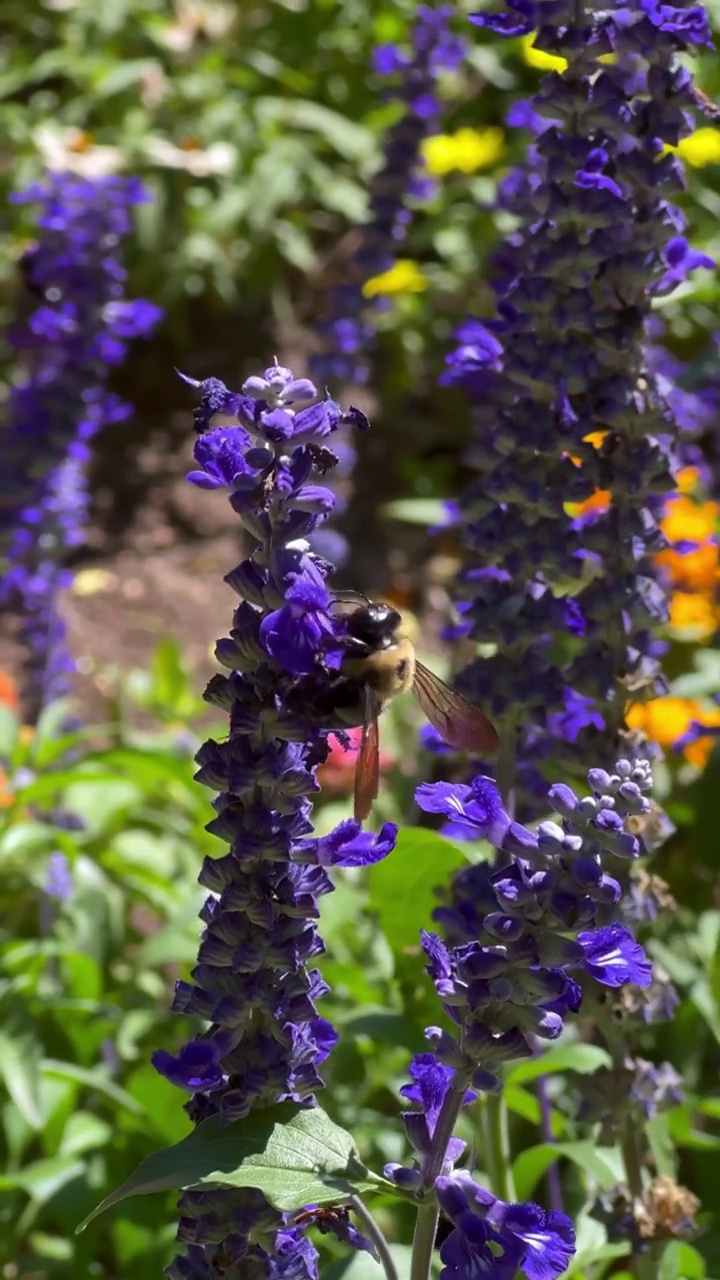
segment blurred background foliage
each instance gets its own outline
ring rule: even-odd
[[[76,634],[86,634],[86,665],[105,701],[103,724],[59,739],[60,708],[31,735],[17,723],[10,683],[2,691],[0,753],[5,761],[0,810],[0,1273],[13,1280],[95,1276],[152,1280],[172,1253],[174,1198],[131,1200],[75,1238],[74,1225],[146,1155],[188,1131],[180,1097],[148,1065],[154,1047],[175,1048],[191,1034],[188,1021],[169,1014],[172,982],[192,964],[198,938],[198,862],[217,845],[205,832],[210,797],[192,781],[194,751],[207,723],[199,694],[207,644],[229,626],[231,594],[144,620],[142,663],[128,671],[134,649],[122,627],[128,555],[158,566],[157,579],[179,598],[183,576],[220,580],[237,558],[235,535],[175,497],[190,454],[192,427],[187,394],[171,370],[223,377],[234,386],[274,354],[301,372],[334,283],[345,280],[385,129],[398,113],[370,67],[375,44],[404,38],[414,7],[403,0],[296,0],[169,3],[165,0],[4,0],[0,25],[0,195],[6,215],[0,246],[0,319],[10,321],[22,287],[15,263],[31,231],[27,210],[5,202],[48,166],[91,174],[118,169],[142,176],[155,198],[138,212],[136,241],[128,249],[129,296],[147,296],[167,309],[155,340],[136,349],[116,382],[138,408],[134,421],[109,430],[97,441],[89,544],[77,556]],[[376,594],[386,591],[421,614],[429,636],[456,548],[426,534],[440,498],[458,491],[469,424],[464,402],[436,385],[453,328],[468,310],[483,314],[492,306],[484,266],[505,223],[490,210],[496,181],[524,155],[524,136],[504,126],[509,106],[532,92],[549,60],[520,41],[495,44],[476,31],[466,67],[443,83],[445,141],[426,150],[438,191],[417,213],[387,310],[381,311],[369,385],[358,397],[372,412],[373,432],[361,441],[348,522],[353,556],[345,580]],[[342,1030],[342,1045],[327,1064],[327,1108],[358,1137],[363,1155],[375,1168],[402,1155],[398,1091],[426,1024],[438,1019],[412,943],[456,857],[433,832],[409,829],[394,856],[365,879],[346,872],[323,906],[324,970],[333,991],[323,1010]],[[720,760],[709,739],[695,760],[671,755],[660,773],[660,794],[678,830],[657,861],[681,907],[649,945],[678,986],[682,1002],[673,1024],[647,1033],[647,1057],[669,1058],[688,1081],[687,1103],[654,1122],[659,1165],[701,1196],[703,1234],[696,1245],[668,1249],[663,1279],[720,1277],[717,1171],[720,1154],[720,893],[717,806]],[[689,384],[716,371],[718,280],[705,272],[661,305],[669,346],[688,362]],[[579,1142],[566,1101],[574,1076],[595,1067],[582,1043],[564,1045],[552,1098],[554,1134],[564,1143],[561,1169],[573,1203],[619,1176],[611,1159]],[[689,186],[683,199],[695,247],[720,252],[720,128],[708,121],[685,146]],[[720,661],[711,634],[679,629],[668,660],[680,717],[720,688]],[[524,1065],[508,1083],[519,1194],[540,1196],[546,1157],[538,1136],[538,1103]],[[408,815],[416,737],[402,708],[386,719],[387,778],[378,817]],[[622,1250],[602,1249],[600,1228],[582,1213],[578,1271],[622,1275]],[[325,830],[347,812],[352,766],[340,755],[328,765],[318,825]],[[695,66],[702,90],[720,100],[720,61],[709,52]],[[73,878],[69,898],[54,896],[49,874],[56,853],[64,854]],[[322,1274],[368,1280],[378,1269],[359,1257]],[[166,556],[182,546],[194,549],[171,577]],[[409,1224],[384,1222],[397,1238]]]
[[[317,344],[313,329],[326,312],[330,287],[345,280],[366,207],[368,178],[379,164],[384,131],[400,111],[370,66],[376,44],[406,38],[414,13],[409,0],[279,0],[233,3],[216,0],[109,0],[101,5],[85,0],[5,0],[0,35],[0,195],[24,186],[46,165],[93,174],[121,168],[143,177],[154,198],[138,212],[138,236],[129,250],[130,291],[166,306],[167,320],[150,348],[140,347],[119,381],[138,407],[136,432],[124,425],[98,442],[100,476],[107,458],[128,472],[150,420],[169,451],[166,421],[188,403],[185,391],[170,377],[173,364],[194,376],[216,375],[237,382],[273,352],[300,363]],[[391,283],[390,307],[380,314],[370,387],[375,431],[363,444],[356,482],[366,528],[367,504],[457,492],[460,447],[467,435],[467,414],[461,398],[436,386],[453,329],[468,311],[487,313],[492,304],[483,266],[504,223],[490,209],[496,180],[524,155],[525,134],[504,124],[511,103],[530,94],[554,59],[531,49],[529,40],[497,42],[469,27],[471,54],[463,67],[443,82],[445,146],[426,151],[430,170],[438,175],[436,196],[419,208],[403,254],[418,270]],[[695,244],[712,252],[720,240],[720,131],[711,123],[687,148],[690,187],[685,201]],[[704,280],[689,284],[665,309],[674,345],[685,358],[707,361],[716,290]],[[377,578],[389,556],[394,571],[401,568],[408,530],[393,520],[391,528],[377,522],[375,556],[356,553],[353,577]],[[12,313],[18,283],[14,262],[33,211],[14,207],[0,251],[5,319]],[[720,68],[710,52],[696,66],[699,84],[710,97],[720,95]],[[473,4],[458,7],[458,31]],[[141,495],[123,493],[131,507]]]

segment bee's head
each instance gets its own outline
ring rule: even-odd
[[[357,609],[347,618],[346,629],[348,636],[366,645],[373,650],[386,647],[392,643],[402,620],[399,612],[391,606],[380,603],[370,603]]]

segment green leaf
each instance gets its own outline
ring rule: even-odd
[[[100,73],[95,77],[92,92],[94,97],[98,99],[107,98],[117,93],[121,93],[135,86],[140,86],[148,76],[161,71],[160,65],[155,59],[136,59],[120,62],[109,70],[105,65],[101,68]]]
[[[105,1121],[85,1111],[77,1111],[70,1115],[64,1130],[58,1155],[63,1156],[78,1156],[108,1144],[113,1139],[113,1127]]]
[[[137,806],[141,798],[136,783],[120,778],[86,779],[78,777],[65,793],[65,803],[71,812],[83,818],[85,834],[89,837],[96,837],[107,831],[117,817]]]
[[[580,1043],[555,1046],[535,1059],[517,1064],[507,1073],[506,1084],[517,1084],[524,1083],[542,1076],[569,1070],[582,1074],[590,1074],[603,1067],[611,1066],[611,1055],[603,1047]]]
[[[15,1105],[29,1126],[38,1131],[43,1126],[43,1118],[40,1096],[40,1047],[29,1016],[23,1007],[17,1003],[3,1006],[0,1030],[0,1074]]]
[[[352,1251],[342,1258],[334,1261],[322,1269],[322,1280],[384,1280],[385,1273],[381,1264],[365,1251]],[[399,1276],[409,1276],[412,1257],[412,1247],[407,1244],[392,1244],[389,1249]],[[433,1277],[438,1274],[440,1264],[439,1259],[430,1272]]]
[[[693,660],[694,669],[679,676],[671,682],[669,692],[671,696],[686,698],[694,698],[711,697],[720,688],[720,652],[715,650],[701,650],[695,652]]]
[[[628,1255],[631,1247],[629,1240],[607,1243],[605,1227],[586,1213],[581,1213],[576,1222],[576,1252],[565,1275],[587,1274],[589,1268],[593,1268],[592,1274],[598,1277],[606,1268],[597,1268],[597,1264],[614,1260]]]
[[[530,1123],[539,1126],[541,1122],[541,1111],[539,1102],[537,1098],[522,1088],[505,1083],[503,1090],[503,1100],[506,1107],[512,1113],[519,1115]]]
[[[191,688],[189,677],[183,661],[182,653],[175,639],[166,636],[156,647],[151,659],[152,692],[159,705],[171,711],[179,720],[185,711],[191,711],[195,703],[195,698]]]
[[[20,729],[20,721],[8,705],[4,702],[0,702],[0,755],[6,758],[12,758],[18,738]]]
[[[65,698],[54,701],[46,705],[41,713],[33,735],[33,753],[37,752],[46,742],[51,742],[63,732],[64,727],[72,712],[72,705],[70,699]]]
[[[28,858],[39,851],[47,851],[57,843],[57,838],[53,839],[53,829],[49,824],[23,821],[9,827],[0,838],[0,861],[18,858]]]
[[[132,1096],[104,1076],[98,1068],[88,1069],[74,1063],[45,1059],[43,1063],[43,1072],[46,1076],[72,1081],[80,1084],[112,1101],[136,1115],[143,1115],[143,1108]]]
[[[704,1280],[706,1272],[705,1261],[699,1252],[686,1242],[676,1240],[669,1243],[662,1254],[659,1271],[659,1280]]]
[[[22,1169],[5,1176],[0,1185],[19,1188],[25,1191],[35,1202],[46,1203],[63,1187],[84,1175],[86,1171],[82,1162],[68,1156],[39,1160],[26,1166]]]
[[[701,1102],[697,1107],[687,1102],[680,1106],[673,1108],[667,1117],[667,1124],[674,1143],[679,1147],[700,1150],[704,1149],[709,1151],[720,1149],[720,1135],[693,1128],[693,1110],[705,1110]]]
[[[299,98],[278,98],[267,96],[257,100],[256,105],[259,119],[264,122],[284,125],[283,133],[287,130],[304,129],[319,135],[346,160],[356,162],[368,159],[373,153],[374,141],[369,129],[350,120],[345,116],[317,102]],[[292,143],[297,151],[301,139],[295,138]]]
[[[432,928],[431,912],[439,903],[434,889],[439,884],[447,881],[454,871],[467,863],[464,854],[460,848],[435,832],[420,828],[402,828],[399,832],[396,847],[390,856],[369,869],[370,907],[376,912],[382,929],[396,955],[419,946],[419,932],[421,928]]]
[[[677,1171],[674,1146],[671,1134],[671,1113],[658,1114],[645,1124],[645,1135],[650,1149],[657,1174],[675,1178]],[[714,1143],[715,1147],[720,1147],[720,1137]]]
[[[720,749],[716,746],[709,758],[697,787],[694,824],[689,835],[689,842],[695,859],[715,871],[717,866],[717,798],[720,787]]]
[[[168,1190],[209,1185],[258,1188],[278,1210],[293,1211],[309,1203],[330,1204],[341,1202],[356,1192],[387,1184],[370,1173],[360,1161],[351,1135],[334,1124],[321,1108],[301,1109],[289,1102],[257,1112],[234,1125],[224,1125],[214,1116],[200,1124],[189,1136],[173,1147],[163,1149],[146,1158],[125,1183],[103,1201],[78,1228],[78,1232],[103,1211],[129,1197]]]
[[[410,499],[399,499],[384,505],[382,511],[385,516],[407,523],[420,525],[427,527],[438,525],[444,523],[446,516],[446,500],[441,498],[412,498]]]
[[[558,1144],[547,1143],[539,1144],[521,1153],[512,1165],[517,1201],[529,1200],[538,1181],[554,1161],[564,1157],[570,1160],[580,1168],[587,1177],[601,1189],[606,1189],[621,1181],[622,1175],[619,1165],[619,1154],[612,1148],[600,1148],[588,1140]]]
[[[423,1038],[421,1030],[415,1023],[402,1014],[382,1008],[375,1008],[367,1005],[358,1012],[342,1022],[342,1031],[354,1040],[359,1037],[366,1036],[377,1043],[404,1048],[413,1053],[421,1052],[423,1048]]]

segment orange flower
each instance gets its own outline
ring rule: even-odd
[[[697,466],[686,466],[676,474],[675,479],[677,486],[681,493],[693,493],[698,487],[700,474]]]
[[[628,727],[641,731],[651,740],[666,748],[671,746],[688,731],[694,722],[709,727],[720,726],[720,707],[708,708],[697,700],[669,696],[631,707],[626,716]],[[712,749],[714,738],[708,735],[686,745],[682,753],[689,762],[699,768],[703,767]]]
[[[698,480],[697,468],[687,467],[678,474],[678,481],[681,491],[667,500],[661,527],[670,544],[686,542],[697,544],[694,550],[683,552],[672,545],[655,557],[656,564],[665,574],[673,591],[670,608],[670,625],[677,629],[693,629],[698,640],[706,640],[714,635],[720,623],[720,553],[716,540],[719,509],[717,502],[699,501],[690,496],[690,489]]]
[[[609,507],[611,500],[611,495],[609,491],[598,489],[587,499],[582,502],[564,504],[564,511],[573,519],[581,515],[594,511],[606,511]]]
[[[16,685],[8,673],[0,669],[0,704],[6,705],[14,712],[19,709],[19,698]]]

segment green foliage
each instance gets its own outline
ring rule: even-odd
[[[6,801],[0,821],[0,1119],[3,1154],[0,1265],[13,1261],[42,1278],[74,1274],[101,1258],[112,1275],[131,1265],[140,1280],[152,1280],[172,1254],[175,1218],[172,1189],[204,1180],[262,1187],[277,1206],[332,1202],[351,1189],[370,1187],[390,1239],[408,1239],[412,1208],[370,1171],[406,1155],[399,1117],[409,1058],[424,1049],[423,1028],[443,1018],[422,974],[417,933],[431,926],[437,890],[468,853],[429,829],[404,827],[393,856],[363,874],[338,872],[336,892],[323,900],[321,928],[328,949],[320,964],[331,991],[322,1006],[342,1037],[325,1066],[324,1112],[274,1111],[217,1134],[212,1124],[192,1132],[180,1095],[150,1068],[154,1048],[175,1049],[193,1033],[192,1022],[170,1015],[172,981],[189,970],[196,954],[201,894],[195,882],[201,859],[219,848],[203,828],[211,813],[206,792],[194,783],[190,721],[178,739],[176,710],[198,711],[176,652],[164,642],[145,677],[128,682],[144,713],[153,710],[156,725],[135,730],[127,696],[119,697],[117,723],[54,738],[62,708],[29,737],[4,707],[0,727],[6,758]],[[714,1167],[720,1142],[720,1097],[713,1085],[720,1021],[720,915],[710,907],[695,913],[685,909],[648,944],[678,986],[682,1001],[675,1023],[648,1034],[642,1052],[683,1068],[689,1087],[686,1102],[653,1123],[650,1141],[658,1170],[691,1184],[705,1199],[705,1235],[662,1262],[668,1274],[713,1275],[720,1234],[713,1207]],[[627,1246],[609,1245],[587,1209],[620,1175],[617,1151],[590,1143],[572,1120],[574,1081],[608,1063],[605,1051],[567,1034],[540,1057],[509,1069],[505,1086],[516,1196],[541,1198],[549,1165],[557,1164],[579,1227],[579,1251],[571,1272],[594,1280],[622,1257]],[[67,856],[74,880],[68,902],[50,901],[43,892],[49,855],[57,849]],[[372,1260],[344,1260],[323,1236],[324,1275],[374,1275]],[[461,1120],[460,1134],[483,1155],[483,1118],[474,1107]],[[553,1145],[541,1138],[537,1081],[541,1075],[548,1091]],[[708,867],[718,863],[690,823],[679,836]],[[50,808],[82,818],[81,829],[61,829],[46,819]],[[708,774],[689,795],[693,811],[701,814]],[[347,811],[335,800],[327,808],[334,822]],[[85,1218],[89,1224],[79,1237],[69,1232]],[[113,1211],[97,1222],[97,1205]]]
[[[0,812],[0,1274],[38,1280],[67,1280],[94,1275],[154,1280],[172,1255],[176,1217],[173,1189],[219,1162],[203,1126],[192,1135],[181,1096],[150,1067],[154,1048],[177,1049],[197,1028],[170,1012],[173,983],[194,964],[200,927],[198,869],[220,846],[205,830],[211,796],[193,781],[193,752],[207,708],[188,679],[179,638],[161,642],[147,671],[130,673],[117,695],[114,722],[66,734],[62,705],[47,713],[31,737],[0,702],[0,755],[4,774]],[[12,162],[0,172],[0,200],[38,175],[45,164],[94,170],[108,162],[144,177],[155,199],[139,212],[128,290],[166,304],[172,353],[151,347],[147,379],[129,378],[142,421],[165,409],[171,364],[237,379],[239,363],[277,345],[278,353],[324,312],[329,284],[347,279],[352,227],[365,215],[368,177],[378,163],[383,130],[393,116],[368,68],[374,43],[403,37],[414,8],[407,0],[204,0],[193,6],[160,0],[6,0],[0,71],[0,124]],[[443,1020],[420,963],[418,930],[431,927],[437,893],[468,854],[431,830],[405,825],[393,856],[366,874],[338,873],[336,891],[322,901],[323,974],[332,989],[321,1010],[341,1032],[341,1043],[324,1066],[326,1112],[300,1112],[282,1132],[296,1142],[298,1182],[277,1179],[268,1132],[259,1173],[260,1128],[244,1127],[222,1169],[239,1185],[255,1177],[279,1205],[327,1201],[350,1156],[360,1179],[407,1154],[399,1116],[409,1057],[425,1048],[423,1030]],[[524,139],[506,134],[506,150],[492,173],[450,174],[418,217],[404,251],[421,263],[429,285],[423,294],[399,300],[378,319],[372,471],[384,479],[361,514],[370,531],[376,500],[409,561],[418,544],[401,540],[440,518],[442,498],[456,491],[468,422],[464,403],[435,386],[453,326],[468,310],[481,314],[492,304],[485,266],[499,231],[489,207],[497,177],[523,153]],[[659,1280],[720,1276],[718,1044],[720,1037],[720,852],[716,810],[720,751],[700,774],[673,760],[662,775],[665,803],[678,829],[659,862],[680,906],[672,919],[659,924],[648,947],[679,989],[680,1003],[674,1023],[646,1031],[641,1048],[650,1060],[671,1060],[687,1082],[686,1100],[654,1124],[649,1133],[657,1169],[693,1188],[704,1203],[696,1248],[675,1241],[663,1254]],[[571,1103],[581,1078],[606,1062],[598,1047],[567,1037],[535,1060],[513,1066],[504,1082],[517,1195],[545,1199],[544,1177],[554,1161],[579,1230],[572,1275],[621,1280],[627,1243],[609,1244],[588,1208],[619,1175],[615,1153],[578,1132]],[[507,107],[539,82],[515,41],[498,49],[479,35],[471,70],[446,86],[446,127],[503,125]],[[707,344],[717,325],[718,281],[708,277],[661,304],[673,345],[699,380],[708,368]],[[382,815],[417,820],[403,758],[416,747],[402,711],[384,716],[383,744],[397,759],[377,806]],[[684,202],[696,248],[718,249],[720,165],[690,170]],[[667,660],[677,697],[712,697],[720,685],[718,652],[674,643]],[[11,205],[0,251],[6,317],[19,301],[15,260],[31,225],[28,211]],[[322,1238],[323,1280],[377,1280],[380,1268],[366,1254],[347,1258]],[[409,1239],[411,1209],[377,1179],[371,1181],[389,1237]],[[49,856],[57,851],[68,860],[74,888],[64,903],[45,894]],[[484,1118],[472,1110],[459,1130],[484,1167]],[[711,97],[720,98],[720,62],[709,53],[697,61],[699,81]],[[170,1168],[152,1196],[130,1195],[138,1171]],[[349,812],[343,790],[315,814],[323,831]],[[542,1136],[538,1080],[547,1088],[552,1146]],[[167,1154],[179,1146],[200,1162],[182,1168]],[[74,826],[49,820],[60,810],[78,820]],[[115,1206],[101,1222],[91,1216],[102,1203]],[[407,1251],[396,1246],[401,1274],[407,1274]],[[256,1146],[243,1158],[237,1142]]]
[[[177,1146],[156,1152],[142,1162],[141,1166],[86,1219],[79,1231],[103,1211],[129,1197],[180,1188],[207,1186],[248,1187],[260,1189],[271,1204],[283,1211],[297,1211],[310,1204],[339,1204],[351,1195],[382,1188],[397,1196],[394,1185],[372,1177],[359,1159],[351,1135],[334,1124],[320,1107],[306,1109],[287,1103],[255,1112],[235,1124],[223,1125],[218,1116],[202,1122]]]

